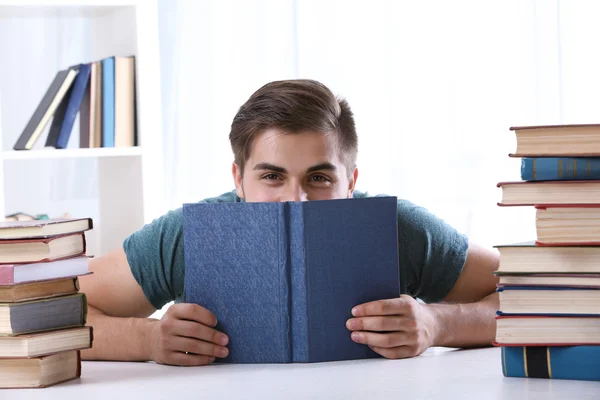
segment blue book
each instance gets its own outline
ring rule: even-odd
[[[502,366],[504,377],[521,377],[555,379],[600,381],[600,346],[511,346],[502,348]]]
[[[600,179],[600,158],[522,158],[521,163],[521,179],[526,181],[559,180],[595,180]]]
[[[353,342],[345,325],[353,307],[366,302],[398,297],[400,293],[397,223],[397,201],[395,197],[300,202],[187,204],[183,206],[184,225],[185,289],[186,302],[199,304],[213,312],[218,320],[217,329],[229,335],[229,356],[222,362],[245,363],[271,363],[314,362],[369,358],[379,356],[367,346]]]
[[[78,73],[70,92],[70,93],[58,134],[55,138],[51,135],[48,136],[46,146],[51,146],[60,149],[66,148],[68,143],[75,120],[80,108],[81,103],[89,81],[91,67],[86,64],[80,64],[78,67]]]
[[[102,142],[102,147],[114,147],[115,135],[115,61],[114,57],[102,59]]]

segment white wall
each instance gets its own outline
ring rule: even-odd
[[[395,195],[422,204],[485,246],[534,238],[534,216],[532,208],[499,208],[500,189],[496,188],[498,181],[519,179],[519,161],[506,156],[516,146],[510,125],[598,122],[599,100],[598,56],[593,50],[599,29],[594,20],[598,7],[593,1],[512,0],[499,2],[468,0],[447,1],[337,0],[172,1],[160,0],[162,10],[171,10],[177,26],[161,23],[162,49],[169,76],[163,83],[166,121],[165,154],[170,208],[232,189],[229,167],[232,157],[227,138],[229,126],[238,107],[261,85],[271,80],[300,77],[318,79],[349,100],[354,111],[359,131],[359,189]]]

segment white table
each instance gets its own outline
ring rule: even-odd
[[[377,359],[309,364],[255,365],[214,365],[202,367],[175,367],[144,363],[84,362],[81,379],[43,389],[0,390],[0,400],[50,399],[71,400],[97,399],[108,400],[124,399],[137,400],[160,399],[218,399],[227,398],[262,399],[309,399],[313,398],[342,399],[399,399],[406,400],[429,399],[530,399],[600,399],[600,382],[511,378],[504,378],[501,371],[500,351],[496,348],[470,350],[430,349],[419,357],[402,360]]]

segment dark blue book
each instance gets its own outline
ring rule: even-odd
[[[115,60],[113,56],[102,60],[102,138],[101,142],[103,147],[114,147],[115,139]]]
[[[600,179],[600,158],[522,158],[521,163],[521,179],[526,181],[543,180],[595,180]]]
[[[90,74],[90,66],[86,64],[81,64],[77,67],[78,73],[70,92],[68,99],[63,99],[68,103],[60,105],[65,109],[61,109],[62,115],[57,112],[51,128],[55,127],[54,122],[61,125],[57,134],[53,134],[52,129],[48,136],[46,143],[46,147],[54,147],[60,149],[65,149],[67,147],[75,120],[79,111],[82,100],[89,82]]]
[[[229,335],[229,355],[223,362],[248,363],[314,362],[368,358],[379,356],[367,346],[353,342],[345,324],[354,306],[370,301],[398,297],[400,293],[398,262],[397,201],[394,197],[299,202],[184,204],[185,301],[205,306],[218,317],[217,329]]]
[[[502,366],[504,377],[521,377],[555,379],[600,381],[600,346],[511,346],[502,348]]]

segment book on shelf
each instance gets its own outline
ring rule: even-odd
[[[509,155],[513,157],[600,157],[600,124],[574,124],[570,125],[553,125],[527,126],[511,127],[510,130],[515,132],[517,145],[515,153]]]
[[[0,359],[0,388],[41,388],[54,385],[81,377],[81,360],[79,351],[66,351],[37,358],[20,358]]]
[[[566,316],[562,317],[552,316],[534,316],[528,315],[506,316],[497,315],[496,320],[497,327],[494,346],[538,346],[542,345],[549,346],[582,345],[600,345],[600,318],[596,316]]]
[[[184,204],[183,208],[186,302],[200,304],[215,314],[219,322],[217,328],[230,337],[229,354],[222,362],[259,363],[315,362],[379,357],[370,347],[352,342],[346,323],[354,306],[375,300],[398,297],[400,293],[398,264],[397,199],[392,197],[301,202],[210,204]]]
[[[56,76],[17,142],[13,146],[14,150],[31,150],[38,140],[50,120],[52,121],[44,147],[62,149],[67,147],[77,116],[79,115],[79,148],[114,147],[131,147],[137,145],[137,113],[135,65],[135,56],[111,56],[98,61],[78,64],[58,72]]]
[[[501,182],[496,185],[502,189],[502,198],[498,205],[505,206],[564,205],[562,204],[579,205],[600,204],[600,180],[570,180],[568,181],[525,181]]]
[[[101,137],[102,127],[102,63],[98,61],[90,63],[90,80],[83,98],[80,109],[80,138],[79,142],[81,148],[98,148],[102,147]]]
[[[73,83],[78,72],[73,69],[66,69],[58,72],[51,84],[14,146],[13,150],[30,150],[38,139],[64,97]]]
[[[56,130],[51,130],[46,141],[46,146],[61,149],[66,148],[77,116],[85,93],[89,82],[90,74],[90,66],[86,64],[81,64],[76,67],[78,71],[77,77],[74,82],[64,109],[64,114],[57,118],[59,115],[55,113],[55,119],[60,125],[60,129]]]
[[[600,180],[600,158],[549,157],[545,158],[542,157],[534,158],[525,157],[521,159],[521,179],[525,181],[564,180]]]

